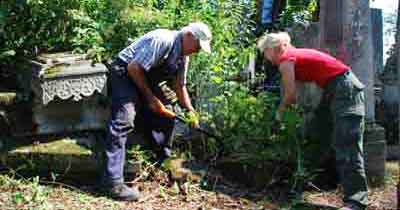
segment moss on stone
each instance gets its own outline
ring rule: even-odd
[[[62,71],[61,68],[60,68],[56,66],[52,67],[48,69],[46,69],[44,75],[46,78],[50,78],[56,76],[57,76],[58,73]]]
[[[61,139],[63,140],[59,140],[47,143],[43,143],[31,145],[20,147],[10,152],[15,153],[29,153],[36,154],[34,153],[43,154],[55,154],[70,155],[87,156],[92,154],[92,151],[89,150],[77,144],[74,140],[70,139]]]
[[[1,92],[0,95],[0,105],[2,105],[6,106],[14,104],[16,101],[16,93],[14,92]]]

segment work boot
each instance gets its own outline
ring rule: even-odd
[[[138,200],[140,195],[139,191],[135,188],[131,188],[126,185],[122,183],[108,187],[107,191],[112,198],[116,200],[127,201],[136,201]]]

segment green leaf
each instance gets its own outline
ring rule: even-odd
[[[13,50],[8,50],[6,51],[0,52],[0,58],[8,57],[13,56],[17,55],[15,54],[17,53]]]
[[[220,77],[216,76],[212,76],[211,81],[214,83],[219,85],[223,83],[223,79]]]
[[[214,66],[212,70],[216,73],[219,73],[223,71],[223,68],[219,65],[215,65],[217,66]]]

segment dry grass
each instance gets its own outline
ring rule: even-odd
[[[400,177],[400,171],[399,162],[394,161],[390,161],[386,163],[386,168],[387,174],[386,179],[385,186],[380,188],[369,188],[369,205],[368,210],[397,210],[397,201],[398,199],[396,194],[397,188],[397,183]],[[307,198],[311,203],[322,204],[330,204],[339,207],[343,204],[340,198],[341,198],[342,193],[340,189],[337,189],[329,192],[315,193],[308,193]]]
[[[154,178],[151,180],[141,180],[136,183],[142,193],[142,198],[137,202],[117,202],[96,193],[92,186],[78,186],[79,189],[71,188],[65,185],[44,185],[37,179],[29,179],[11,178],[9,174],[0,176],[0,209],[5,210],[17,209],[26,210],[51,210],[55,209],[72,210],[80,209],[85,210],[162,210],[257,210],[268,209],[272,210],[285,209],[290,209],[288,203],[272,199],[277,196],[270,191],[257,192],[234,185],[230,183],[216,183],[213,190],[209,191],[203,190],[198,183],[192,183],[188,182],[177,185],[171,184],[164,178]],[[388,162],[387,166],[389,179],[388,177],[386,187],[380,188],[370,189],[369,197],[370,203],[368,210],[396,210],[396,187],[394,184],[399,177],[399,168],[396,162]],[[332,191],[322,192],[306,192],[305,196],[310,203],[319,204],[327,204],[337,206],[341,206],[341,191],[338,189]]]

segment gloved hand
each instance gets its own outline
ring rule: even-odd
[[[187,113],[185,117],[185,123],[189,125],[192,128],[198,128],[200,127],[199,122],[199,118],[198,114],[194,111],[191,111]]]
[[[176,115],[173,111],[169,110],[162,104],[160,100],[155,97],[152,97],[149,101],[149,106],[152,111],[156,113],[158,113],[162,116],[169,118],[175,118],[176,116]]]

